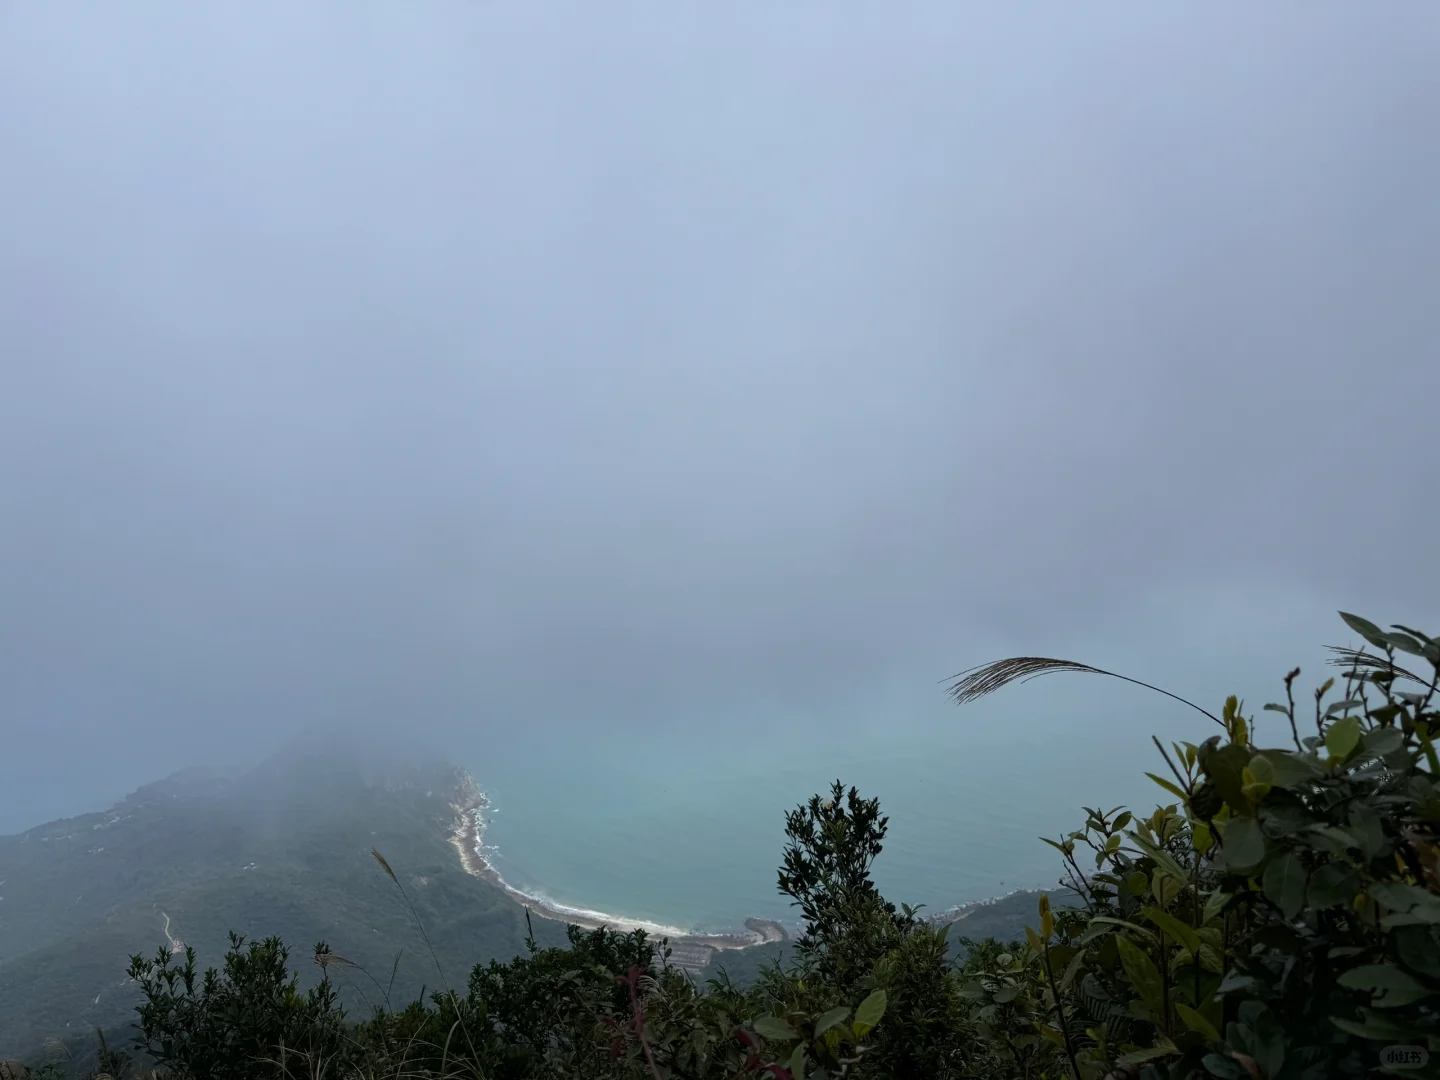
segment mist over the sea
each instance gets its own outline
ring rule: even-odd
[[[1142,688],[1089,674],[1051,674],[960,709],[947,702],[943,685],[912,670],[888,685],[817,715],[769,710],[764,735],[695,701],[690,716],[709,718],[703,735],[683,723],[643,738],[616,739],[600,727],[562,743],[513,741],[507,753],[457,740],[455,748],[492,801],[486,828],[487,858],[508,883],[539,898],[592,912],[706,931],[735,930],[748,916],[793,921],[794,914],[776,888],[785,813],[839,779],[880,800],[891,827],[875,876],[886,897],[937,911],[1021,888],[1053,887],[1063,874],[1060,858],[1039,836],[1058,838],[1084,824],[1084,805],[1110,810],[1123,803],[1142,815],[1174,799],[1144,775],[1169,772],[1151,740],[1200,742],[1220,730],[1199,712]],[[1301,665],[1300,696],[1330,675],[1321,644],[1353,640],[1334,612],[1255,585],[1248,592],[1158,593],[1133,616],[1100,621],[1086,638],[1061,642],[1037,634],[1032,651],[1091,663],[1160,685],[1217,714],[1229,693],[1241,695],[1264,741],[1282,743],[1288,736],[1284,720],[1260,706],[1283,697],[1283,674]],[[1270,611],[1235,624],[1232,613],[1249,599]],[[1173,609],[1189,611],[1194,621],[1175,632],[1165,625]],[[999,658],[986,652],[957,657],[957,664]],[[1203,646],[1229,633],[1228,645],[1207,655]],[[1149,631],[1149,641],[1136,647],[1131,636]]]

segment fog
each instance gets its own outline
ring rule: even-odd
[[[1291,662],[1348,637],[1334,610],[1439,628],[1435,403],[1440,381],[1440,9],[1431,4],[989,5],[909,4],[4,4],[0,28],[0,832],[92,808],[177,767],[257,761],[305,729],[463,747],[468,755],[576,737],[729,739],[866,725],[924,731],[896,702],[938,701],[952,671],[1008,653],[1058,651],[1209,696],[1265,692]],[[1078,684],[1058,680],[1023,701],[1056,705]]]

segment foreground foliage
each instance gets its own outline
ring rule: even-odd
[[[569,948],[530,948],[514,961],[477,967],[461,989],[444,985],[427,999],[353,1023],[337,1004],[332,980],[341,973],[383,984],[317,945],[323,979],[302,993],[281,941],[233,942],[222,969],[199,974],[194,953],[134,958],[130,972],[143,988],[138,1051],[177,1078],[418,1076],[629,1078],[838,1077],[1304,1080],[1384,1074],[1434,1077],[1440,1064],[1440,792],[1436,749],[1440,640],[1401,626],[1387,630],[1346,615],[1369,649],[1335,649],[1344,689],[1326,680],[1303,711],[1294,702],[1295,670],[1284,679],[1285,702],[1266,706],[1284,745],[1261,746],[1254,717],[1229,698],[1206,740],[1158,748],[1164,765],[1152,777],[1171,800],[1144,817],[1123,808],[1086,808],[1083,827],[1053,840],[1075,903],[1054,909],[1044,896],[1024,942],[964,941],[952,956],[947,927],[882,898],[869,874],[888,827],[877,802],[839,784],[789,814],[779,885],[806,920],[793,963],[771,967],[743,990],[722,978],[698,987],[645,935],[569,929]],[[963,703],[1029,675],[1058,671],[1106,672],[1064,661],[1024,657],[979,669],[955,684]]]

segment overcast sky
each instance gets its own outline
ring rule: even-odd
[[[1204,672],[1244,654],[1280,674],[1296,641],[1315,648],[1344,636],[1333,610],[1440,626],[1435,413],[1440,367],[1440,7],[1425,0],[1384,4],[607,3],[0,4],[0,831],[90,808],[178,766],[260,756],[308,725],[509,742],[567,732],[695,732],[819,716],[900,682],[929,695],[950,671],[1009,652],[1068,649],[1086,661]]]

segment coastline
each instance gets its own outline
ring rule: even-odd
[[[746,918],[744,932],[704,934],[649,920],[637,919],[560,903],[521,890],[505,880],[486,854],[484,814],[491,802],[470,774],[461,772],[461,780],[450,805],[455,815],[450,838],[465,872],[489,882],[538,917],[591,930],[602,927],[621,932],[644,931],[650,938],[667,940],[672,951],[671,962],[695,973],[706,968],[719,952],[741,950],[792,939],[782,924],[769,919]],[[1053,890],[1054,886],[1016,887],[1003,894],[972,901],[930,913],[926,919],[936,925],[960,922],[978,911],[1021,895],[1036,895]]]
[[[695,971],[707,966],[717,952],[739,950],[788,940],[789,936],[781,924],[771,920],[752,918],[745,920],[746,931],[742,933],[697,934],[679,927],[566,905],[529,894],[505,881],[486,854],[484,813],[491,802],[467,772],[451,806],[456,815],[450,837],[465,871],[497,887],[537,916],[591,930],[603,927],[622,932],[644,931],[649,937],[667,939],[672,951],[672,963]]]

